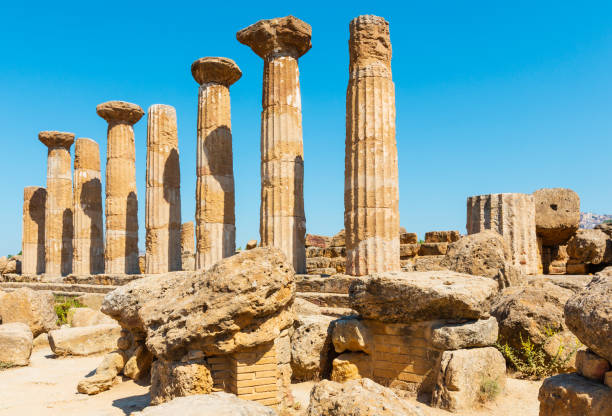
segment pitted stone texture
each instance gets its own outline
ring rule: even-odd
[[[304,163],[303,154],[301,99],[298,64],[298,58],[310,49],[311,27],[293,16],[287,17],[260,21],[237,33],[238,40],[252,48],[255,53],[264,58],[263,102],[261,137],[261,195],[260,226],[261,246],[273,246],[282,250],[290,261],[297,273],[306,273],[305,242],[306,225],[303,196]]]
[[[72,273],[76,275],[82,275],[99,274],[104,272],[104,252],[102,206],[102,192],[99,147],[96,142],[88,138],[78,138],[75,147],[74,176],[74,223],[73,262]]]
[[[50,291],[35,291],[28,288],[21,288],[10,292],[0,293],[0,321],[4,324],[16,322],[23,323],[29,326],[34,336],[35,337],[44,332],[57,328],[57,316],[54,309],[54,297]]]
[[[239,78],[240,71],[234,62],[226,58],[202,58],[192,64],[192,74],[200,85],[198,99],[197,149],[196,218],[196,269],[208,269],[222,259],[231,256],[235,253],[235,192],[234,188],[230,98],[229,86]]]
[[[612,241],[605,232],[598,229],[580,229],[569,241],[567,247],[567,252],[571,259],[590,264],[612,263]]]
[[[349,46],[350,62],[350,72],[346,102],[346,131],[345,186],[344,190],[346,242],[347,253],[346,268],[347,274],[359,276],[370,274],[400,270],[399,217],[398,203],[399,199],[397,150],[395,134],[395,97],[394,84],[391,77],[391,47],[388,22],[378,16],[359,16],[351,21]]]
[[[73,243],[73,204],[71,163],[70,148],[74,140],[74,134],[54,131],[44,131],[39,133],[39,140],[48,147],[47,172],[47,195],[45,213],[45,274],[49,276],[57,276],[70,274],[72,269]]]
[[[577,372],[583,376],[590,379],[604,383],[605,374],[610,370],[610,363],[605,359],[588,350],[579,350],[576,354],[576,358],[575,363]]]
[[[120,101],[110,101],[97,106],[97,114],[109,123],[107,134],[106,194],[105,208],[106,222],[105,273],[117,273],[136,274],[140,273],[138,254],[138,204],[135,171],[135,147],[133,125],[144,115],[144,111],[137,105]]]
[[[565,244],[578,229],[580,220],[580,199],[577,193],[570,189],[558,188],[545,188],[533,192],[536,208],[536,229],[537,235],[541,238],[544,245],[548,246]]]
[[[405,272],[380,274],[357,279],[351,285],[349,289],[350,304],[363,318],[392,323],[406,323],[438,319],[477,319],[488,318],[491,303],[498,290],[496,282],[484,277],[475,276],[446,271],[432,272]]]
[[[145,271],[148,275],[182,270],[180,230],[181,224],[180,178],[177,123],[176,110],[172,106],[156,104],[150,107],[148,113],[146,191],[146,213],[145,217],[146,229],[146,246]]]
[[[515,193],[504,193],[475,196],[469,197],[467,201],[467,227],[468,234],[474,234],[489,229],[496,231],[503,236],[510,249],[513,265],[519,268],[523,274],[531,275],[537,274],[540,261],[536,234],[534,197],[531,195]]]
[[[569,299],[564,307],[565,321],[568,327],[578,338],[584,344],[600,356],[612,363],[612,273],[606,273],[607,268],[602,272],[598,273],[589,284],[580,293],[576,294]]]
[[[368,328],[364,325],[362,321],[356,317],[352,316],[347,318],[339,319],[333,323],[332,340],[336,353],[341,353],[346,351],[355,352],[359,352],[361,351],[370,354],[373,352],[373,336]]]
[[[144,114],[144,112],[140,106],[130,103],[122,101],[110,101],[100,104],[96,108],[97,114],[109,123],[125,123],[132,125],[138,122]]]
[[[23,216],[22,253],[22,273],[25,275],[38,275],[45,273],[45,209],[47,193],[45,188],[37,187],[25,187],[24,192]]]
[[[191,68],[193,78],[201,85],[207,83],[214,83],[223,85],[229,87],[241,78],[242,72],[236,63],[232,59],[221,57],[204,57],[193,62]]]
[[[575,374],[561,374],[545,379],[539,391],[538,398],[540,403],[539,416],[612,416],[612,389],[601,383],[590,380],[574,373]]]
[[[331,365],[329,358],[331,347],[331,329],[334,318],[323,315],[312,315],[308,316],[302,316],[297,319],[295,323],[296,327],[291,336],[291,360],[292,376],[294,380],[304,381],[321,379],[329,369]]]
[[[156,357],[168,360],[178,360],[190,350],[202,350],[206,355],[227,354],[272,341],[279,336],[281,330],[293,325],[293,312],[289,309],[295,294],[294,272],[279,250],[271,248],[259,248],[243,252],[219,262],[208,271],[171,273],[139,279],[117,289],[106,296],[101,311],[117,320],[125,328],[142,337],[146,336],[146,346]]]
[[[239,42],[248,46],[259,56],[264,59],[274,54],[284,54],[289,55],[297,59],[304,54],[312,47],[311,40],[312,30],[310,25],[292,16],[286,16],[286,17],[262,20],[259,21],[238,32],[236,36]]]
[[[460,323],[441,323],[433,326],[431,333],[431,342],[434,347],[441,350],[456,350],[469,348],[493,346],[497,341],[498,337],[498,324],[495,316],[490,318]]]
[[[33,346],[33,338],[32,333],[27,325],[22,323],[7,323],[0,325],[0,363],[22,366],[28,365]]]
[[[175,398],[179,397],[202,394],[208,394],[212,392],[213,384],[213,380],[211,374],[211,369],[204,358],[199,361],[195,360],[191,360],[184,362],[167,362],[163,360],[157,360],[153,363],[151,371],[151,404],[155,405],[167,402]]]

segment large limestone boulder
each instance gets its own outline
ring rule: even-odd
[[[441,350],[455,350],[467,348],[484,347],[494,345],[498,338],[498,324],[495,316],[490,318],[460,323],[438,323],[433,326],[431,330],[431,342],[434,347]]]
[[[349,381],[341,384],[333,381],[323,380],[316,384],[311,391],[309,407],[306,412],[307,416],[396,416],[400,415],[407,416],[424,416],[425,414],[420,408],[409,403],[397,395],[390,389],[384,387],[367,378]]]
[[[596,229],[580,229],[569,241],[567,247],[567,251],[571,259],[579,261],[583,263],[593,264],[612,263],[612,240],[603,231]]]
[[[558,375],[545,379],[539,391],[538,398],[540,405],[539,416],[612,416],[612,389],[598,382],[593,381],[574,373]]]
[[[33,337],[29,327],[25,324],[21,323],[9,323],[0,325],[0,363],[7,363],[13,365],[23,366],[28,365],[33,346]]]
[[[18,256],[12,256],[12,257],[8,259],[3,271],[3,274],[21,274],[22,270],[22,265],[21,256],[17,255]]]
[[[528,339],[536,345],[541,346],[545,344],[548,338],[547,333],[554,332],[562,332],[567,330],[564,320],[564,314],[563,309],[566,302],[574,294],[571,290],[565,289],[546,281],[534,281],[531,285],[523,287],[516,287],[506,288],[497,299],[493,306],[491,313],[498,320],[500,340],[502,344],[506,343],[515,349],[520,350],[521,346],[521,338],[524,342]],[[571,338],[564,349],[576,349],[577,339]]]
[[[49,343],[52,350],[56,355],[61,356],[73,355],[82,356],[106,352],[114,349],[117,345],[117,341],[121,335],[121,327],[115,323],[83,327],[67,328],[63,328],[55,330],[49,332]]]
[[[503,237],[498,233],[492,230],[486,230],[479,233],[469,235],[450,245],[445,257],[441,262],[441,266],[457,272],[492,278],[498,282],[500,288],[519,285],[525,281],[520,269],[512,264],[511,253]]]
[[[332,363],[328,359],[331,348],[331,324],[334,318],[322,315],[300,316],[296,321],[294,330],[291,335],[291,366],[294,380],[304,381],[311,380],[316,380],[322,378],[324,374],[328,373]]]
[[[612,238],[612,222],[605,222],[607,223],[602,223],[595,226],[594,228],[601,231],[605,233],[611,238]]]
[[[261,247],[239,253],[219,262],[208,271],[178,272],[142,278],[120,287],[106,296],[102,306],[102,312],[116,319],[124,328],[129,329],[137,336],[146,336],[146,346],[156,357],[171,361],[179,360],[190,350],[200,350],[209,355],[226,354],[272,341],[278,337],[281,331],[293,324],[294,317],[291,307],[295,293],[294,270],[280,250],[270,247]]]
[[[546,188],[535,191],[533,194],[536,207],[536,233],[542,240],[543,244],[549,246],[566,244],[578,229],[580,220],[580,199],[577,193],[570,189],[560,188]]]
[[[482,383],[496,383],[501,391],[505,387],[506,371],[506,365],[505,360],[501,353],[494,347],[463,349],[443,352],[440,360],[437,379],[432,396],[432,406],[454,411],[472,408],[477,404]]]
[[[191,360],[184,362],[167,362],[163,360],[156,360],[153,364],[151,370],[151,404],[154,405],[167,402],[177,397],[211,393],[213,386],[213,382],[210,367],[203,358],[199,360]]]
[[[341,353],[346,351],[357,352],[364,352],[370,354],[372,353],[373,341],[373,336],[368,328],[364,325],[362,321],[355,316],[345,317],[334,322],[332,333],[332,342],[337,353]]]
[[[448,271],[434,271],[430,272],[415,272],[385,273],[363,278],[356,278],[349,288],[350,306],[364,318],[393,323],[401,323],[439,319],[475,319],[488,318],[491,302],[498,291],[498,284],[491,279]]]
[[[110,353],[105,356],[102,362],[97,368],[94,374],[78,382],[77,389],[78,392],[84,394],[93,395],[108,390],[118,382],[117,377],[124,367],[127,357],[126,352],[119,350]]]
[[[242,400],[231,394],[223,392],[217,392],[215,393],[189,396],[176,398],[171,401],[155,406],[148,407],[139,412],[130,413],[133,416],[199,416],[205,415],[222,416],[274,416],[278,413],[271,408],[252,401]]]
[[[341,354],[333,360],[333,364],[331,376],[331,380],[333,381],[342,383],[351,380],[366,378],[372,378],[373,374],[373,363],[372,356],[362,352],[349,352]]]
[[[609,267],[603,271],[595,275],[593,279],[584,290],[570,298],[565,305],[565,322],[567,326],[578,338],[584,344],[597,354],[612,363],[612,272],[612,268]]]
[[[54,307],[54,297],[52,293],[48,291],[37,291],[27,288],[21,288],[14,291],[0,294],[0,314],[1,322],[5,324],[7,323],[20,322],[29,326],[34,338],[42,333],[57,328],[57,317]]]
[[[106,315],[98,311],[85,307],[79,308],[72,308],[68,310],[67,317],[68,324],[72,327],[82,327],[98,325],[105,324],[117,324],[114,320]]]

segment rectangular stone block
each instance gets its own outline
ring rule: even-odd
[[[448,242],[426,242],[421,244],[419,250],[419,256],[428,256],[445,255],[448,249]]]

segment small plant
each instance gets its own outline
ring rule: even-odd
[[[87,307],[81,303],[75,298],[62,296],[56,296],[55,301],[55,310],[57,317],[57,324],[60,325],[67,324],[68,312],[71,308]]]
[[[502,390],[497,379],[495,379],[486,377],[481,380],[479,391],[478,394],[478,399],[481,403],[485,403],[494,401]]]
[[[420,239],[418,240],[418,244],[422,244],[426,242],[425,241]]]
[[[518,350],[505,343],[503,345],[498,342],[495,345],[505,358],[510,365],[517,371],[520,377],[539,380],[540,379],[563,372],[569,362],[574,356],[581,345],[578,343],[568,352],[566,346],[560,345],[554,356],[550,357],[546,354],[542,347],[533,343],[528,336],[525,341],[520,333],[519,335],[521,346]],[[549,328],[544,328],[544,335],[545,339],[542,345],[546,344],[549,339],[555,336],[558,332]]]

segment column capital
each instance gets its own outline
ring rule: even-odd
[[[121,101],[108,101],[97,106],[96,109],[97,114],[108,122],[125,123],[132,125],[138,122],[144,114],[143,109],[139,106],[132,103]]]
[[[75,135],[74,133],[54,131],[41,131],[38,136],[39,140],[49,148],[54,148],[63,147],[69,150],[74,141]]]
[[[248,46],[258,55],[264,59],[274,54],[289,55],[297,59],[306,53],[312,46],[311,41],[312,29],[310,25],[299,19],[293,16],[288,16],[279,18],[261,20],[239,31],[236,36],[239,42]]]
[[[237,64],[232,59],[221,57],[203,57],[193,62],[191,66],[192,77],[201,85],[205,83],[215,83],[227,86],[228,87],[240,79],[243,74]]]

